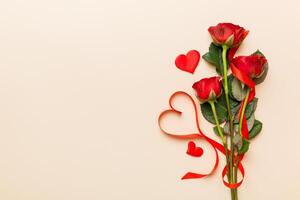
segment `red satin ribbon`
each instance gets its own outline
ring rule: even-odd
[[[235,77],[250,88],[250,92],[249,97],[247,102],[245,102],[245,100],[242,101],[239,111],[238,116],[239,121],[240,119],[243,105],[246,103],[248,104],[249,103],[254,99],[255,95],[255,82],[251,79],[245,74],[241,71],[231,62],[235,53],[237,49],[233,49],[231,53],[229,50],[229,56],[228,54],[230,65],[230,67],[232,72]],[[244,114],[242,121],[242,127],[241,131],[242,133],[242,137],[248,140],[249,138],[249,133],[246,116]],[[238,164],[240,170],[242,175],[244,176],[244,172],[245,173],[242,165],[241,164],[242,159],[244,158],[244,154],[243,153],[240,157]],[[226,174],[226,168],[222,173],[223,179]],[[241,185],[238,183],[235,185],[234,186],[238,187]],[[225,181],[224,184],[226,185]]]
[[[222,176],[224,185],[228,187],[229,188],[233,189],[237,188],[242,184],[243,180],[243,179],[240,181],[236,183],[232,184],[229,183],[224,180],[224,178],[227,173],[227,167],[225,167],[222,172]],[[243,178],[244,178],[245,174],[245,172],[242,164],[241,163],[240,161],[238,164],[238,169],[239,169],[241,173]]]
[[[246,75],[236,67],[235,67],[233,63],[231,62],[230,64],[231,70],[235,77],[250,88],[250,92],[248,100],[246,103],[248,103],[252,101],[254,99],[255,95],[255,82],[252,80]],[[249,139],[249,132],[248,130],[246,116],[244,116],[242,120],[242,135],[245,139]],[[243,105],[245,104],[245,101],[242,101],[239,112],[238,117],[240,120],[240,117]]]
[[[170,109],[164,111],[159,115],[158,122],[160,130],[165,134],[172,137],[180,139],[198,139],[202,138],[208,142],[212,147],[215,153],[216,157],[214,165],[212,169],[207,173],[199,173],[189,172],[185,174],[182,178],[183,179],[189,179],[202,178],[210,175],[214,173],[218,166],[219,162],[219,158],[217,150],[218,150],[225,155],[225,149],[223,145],[208,137],[202,132],[200,127],[198,114],[198,110],[195,102],[191,96],[185,92],[181,91],[177,91],[179,92],[176,92],[170,97],[169,102]],[[167,114],[171,114],[172,113],[179,116],[183,113],[175,108],[174,109],[173,102],[174,98],[179,95],[182,95],[186,97],[192,102],[195,113],[195,120],[197,127],[198,132],[196,133],[172,133],[167,131],[162,128],[161,122],[162,118]],[[229,183],[224,180],[224,178],[227,172],[227,166],[225,166],[222,173],[223,183],[228,187],[233,189],[239,187],[242,183],[244,178],[245,172],[242,164],[239,161],[238,168],[242,175],[242,180],[237,183],[233,184]],[[228,152],[230,153],[229,149]]]

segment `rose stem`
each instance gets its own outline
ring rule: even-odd
[[[240,154],[238,154],[237,157],[237,159],[235,163],[234,170],[234,180],[236,184],[237,181],[237,176],[238,168],[238,164],[240,160]],[[238,200],[238,192],[236,189],[234,192],[234,199],[237,200]]]
[[[221,137],[223,143],[227,142],[226,141],[226,140],[220,126],[218,118],[216,111],[216,110],[215,106],[214,101],[209,101],[209,102],[211,106],[214,118],[217,128],[218,132]]]
[[[239,134],[242,135],[242,124],[245,113],[245,112],[247,105],[249,97],[250,90],[251,89],[247,88],[246,95],[244,99],[243,107],[242,108],[240,117],[239,122]],[[237,181],[237,174],[238,168],[239,156],[239,154],[236,162],[234,166],[234,173],[233,175],[235,184]],[[238,198],[237,189],[235,192],[235,199],[238,200]]]
[[[234,150],[233,139],[234,135],[233,128],[233,119],[230,104],[229,100],[228,87],[227,67],[227,54],[228,46],[226,45],[222,45],[222,52],[223,70],[224,87],[226,102],[228,114],[229,121],[230,137],[230,148],[231,150],[229,160],[229,166],[227,166],[228,171],[230,179],[229,182],[232,183],[233,183],[233,166]],[[233,196],[234,193],[236,189],[231,189],[231,195]],[[228,148],[226,143],[226,149]]]
[[[239,134],[243,135],[242,134],[242,124],[244,116],[248,101],[249,97],[250,90],[248,89],[250,88],[247,88],[246,95],[244,99],[244,101],[240,117],[239,122]]]
[[[227,173],[228,171],[229,157],[228,153],[227,142],[226,137],[224,137],[224,135],[221,129],[218,118],[215,106],[214,101],[209,101],[209,103],[210,103],[213,114],[217,128],[219,134],[222,140],[223,144],[225,147],[225,152],[227,167]],[[235,191],[231,190],[231,196],[232,200],[236,200],[234,198],[234,194],[233,192]],[[228,181],[230,181],[230,176],[228,172],[227,175]]]

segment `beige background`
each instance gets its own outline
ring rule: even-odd
[[[188,170],[197,171],[209,170],[213,162],[213,153],[205,143],[198,142],[206,150],[203,158],[192,158],[185,155],[186,142],[173,140],[159,133],[156,122],[158,113],[167,107],[168,96],[178,89],[192,93],[191,84],[202,77],[214,74],[214,70],[202,60],[194,75],[179,71],[173,65],[175,56],[191,49],[197,49],[203,54],[207,51],[210,41],[207,28],[222,21],[234,22],[243,26],[251,31],[238,54],[250,54],[258,48],[264,52],[271,64],[267,80],[257,88],[257,94],[260,98],[256,117],[265,123],[262,134],[253,141],[244,163],[247,172],[245,181],[240,190],[240,200],[265,200],[300,199],[300,190],[299,113],[299,65],[300,27],[299,4],[297,0],[275,1],[237,1],[229,0],[223,1],[125,0],[121,1],[77,0],[53,0],[49,1],[31,0],[1,1],[0,8],[0,200],[113,200],[124,199],[137,200],[170,199],[174,200],[187,199],[229,199],[229,194],[221,181],[221,165],[215,175],[204,180],[179,181],[180,177]],[[194,125],[188,103],[181,99],[181,106],[186,112],[180,124],[173,122],[175,130],[192,130]],[[202,120],[203,129],[212,136],[210,125]]]

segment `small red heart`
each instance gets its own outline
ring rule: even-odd
[[[194,73],[195,70],[200,60],[200,53],[196,50],[191,50],[185,55],[182,54],[176,57],[175,64],[177,67],[178,68],[182,70],[190,73]]]
[[[196,144],[192,141],[191,140],[188,144],[188,148],[186,153],[189,155],[196,157],[199,157],[203,155],[203,149],[200,147],[196,147]]]

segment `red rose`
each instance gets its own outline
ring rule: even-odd
[[[194,83],[192,87],[194,88],[197,94],[197,97],[202,101],[209,101],[214,100],[221,95],[222,90],[222,86],[221,82],[220,77],[212,77],[210,78],[206,78],[202,79],[199,81]]]
[[[219,46],[223,45],[224,44],[228,46],[229,47],[235,47],[239,46],[242,41],[244,40],[247,35],[249,31],[246,31],[244,28],[237,25],[235,25],[231,23],[220,23],[216,26],[211,26],[208,30],[212,37],[215,44]]]
[[[267,59],[263,56],[259,55],[252,55],[250,56],[240,56],[236,57],[232,60],[232,64],[242,72],[250,78],[259,78],[263,73],[265,69],[265,64],[267,63]]]

